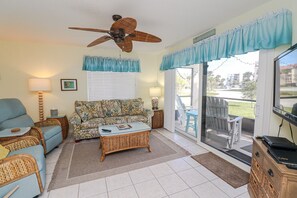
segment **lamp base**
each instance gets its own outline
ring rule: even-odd
[[[42,91],[38,91],[38,99],[39,113],[39,121],[43,121],[44,119],[44,112],[43,108],[44,110],[43,103],[43,93]]]
[[[154,98],[152,98],[152,110],[158,110],[158,98],[156,97]]]

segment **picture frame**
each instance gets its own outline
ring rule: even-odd
[[[77,79],[60,79],[61,87],[61,91],[77,91]]]

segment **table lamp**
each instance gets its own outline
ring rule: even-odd
[[[33,79],[29,79],[29,90],[32,91],[38,92],[38,96],[39,112],[39,121],[43,121],[44,119],[43,99],[43,92],[50,91],[51,89],[51,84],[49,79],[39,78],[35,78]]]
[[[159,87],[153,87],[149,89],[150,96],[152,97],[152,108],[153,110],[157,110],[158,108],[158,97],[162,96],[161,95],[161,88]]]

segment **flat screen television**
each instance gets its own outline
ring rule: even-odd
[[[278,56],[274,60],[274,93],[273,112],[296,126],[297,126],[297,43]]]

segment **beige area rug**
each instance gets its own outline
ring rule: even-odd
[[[234,165],[225,160],[210,152],[204,154],[193,156],[191,157],[216,175],[229,184],[234,188],[237,188],[244,185],[248,183],[249,177],[249,173],[246,172]]]
[[[130,150],[118,152],[107,155],[104,161],[100,163],[101,150],[99,147],[99,140],[90,140],[77,143],[66,143],[64,146],[54,171],[52,180],[49,186],[48,191],[59,188],[92,180],[117,174],[161,163],[190,155],[190,153],[162,135],[153,131],[150,137],[151,152],[148,152],[147,148],[132,149]]]

